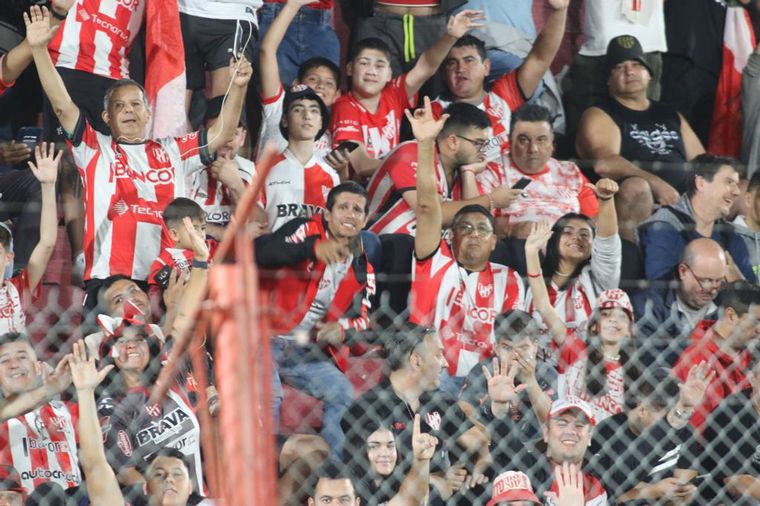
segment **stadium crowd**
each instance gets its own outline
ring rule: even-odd
[[[202,442],[220,410],[254,411],[218,401],[217,386],[235,377],[215,366],[216,334],[191,317],[210,285],[209,270],[232,260],[216,253],[226,230],[240,219],[257,268],[258,303],[245,308],[263,322],[271,352],[271,405],[256,416],[272,417],[279,504],[340,505],[760,505],[760,119],[760,45],[754,47],[759,0],[8,0],[0,13],[0,448],[0,505],[225,505],[221,490],[211,489]],[[182,335],[204,333],[200,365],[189,366]],[[253,212],[234,214],[255,187]],[[179,371],[167,384],[157,380],[169,366]]]

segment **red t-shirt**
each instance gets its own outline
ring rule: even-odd
[[[706,390],[702,404],[696,408],[690,422],[697,430],[702,430],[705,422],[709,415],[723,399],[749,386],[747,374],[750,370],[752,359],[749,350],[744,350],[734,357],[720,350],[713,328],[715,321],[703,320],[697,326],[691,335],[692,344],[687,347],[679,358],[673,368],[673,375],[682,381],[686,380],[690,368],[705,360],[709,367],[716,372],[716,377]]]
[[[417,99],[417,94],[410,98],[406,91],[406,73],[388,83],[382,91],[377,111],[373,113],[367,110],[355,97],[351,92],[340,97],[333,106],[331,115],[330,128],[334,149],[343,141],[353,141],[363,143],[369,155],[373,158],[381,158],[385,156],[400,143],[400,125],[406,108],[413,107]]]

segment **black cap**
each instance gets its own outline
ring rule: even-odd
[[[313,89],[306,85],[302,84],[298,84],[291,87],[285,94],[283,105],[283,118],[287,118],[287,114],[290,106],[295,100],[304,99],[315,100],[319,105],[321,113],[322,122],[322,126],[314,139],[320,139],[328,127],[330,115],[327,107],[322,100]],[[281,120],[280,125],[280,131],[284,138],[288,138],[287,128],[284,127]]]
[[[628,35],[622,35],[611,39],[607,47],[606,56],[608,71],[610,71],[618,65],[623,62],[632,60],[641,63],[649,72],[652,76],[652,70],[644,57],[644,52],[640,43],[634,36]]]

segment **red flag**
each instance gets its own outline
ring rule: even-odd
[[[146,0],[146,90],[151,111],[151,123],[149,127],[149,135],[152,139],[170,136],[180,136],[186,134],[185,93],[186,84],[185,73],[184,52],[177,0]]]
[[[741,96],[742,72],[756,45],[754,32],[750,20],[748,12],[742,7],[729,7],[727,11],[724,34],[723,55],[723,61],[720,79],[718,84],[709,136],[708,149],[709,153],[736,157],[740,155],[742,135]]]

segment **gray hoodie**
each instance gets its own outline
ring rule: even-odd
[[[733,222],[735,233],[741,237],[747,248],[749,255],[749,259],[751,263],[752,269],[758,279],[760,279],[760,232],[756,232],[748,228],[743,215],[738,215]]]

